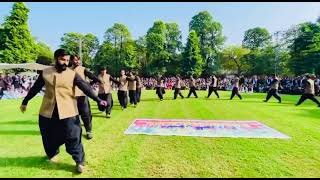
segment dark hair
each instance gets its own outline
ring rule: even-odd
[[[100,70],[100,72],[104,70],[107,70],[106,67],[101,67]]]
[[[61,56],[68,55],[70,55],[66,50],[62,49],[57,49],[54,53],[54,58],[56,59]]]
[[[76,58],[79,59],[81,58],[77,55],[71,55],[70,57],[70,61],[72,61]]]

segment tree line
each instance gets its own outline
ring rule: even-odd
[[[205,76],[213,73],[218,74],[229,74],[260,75],[276,73],[282,75],[300,75],[306,73],[313,73],[320,74],[320,20],[313,22],[304,22],[293,26],[289,29],[272,34],[264,27],[255,27],[245,31],[242,44],[225,46],[226,36],[222,34],[223,26],[207,11],[202,11],[192,17],[189,23],[189,32],[186,44],[182,43],[182,34],[178,24],[171,22],[155,21],[146,34],[136,39],[133,38],[126,24],[116,23],[105,30],[103,41],[99,42],[97,36],[91,33],[83,34],[76,32],[68,32],[63,35],[60,46],[75,54],[81,54],[84,66],[96,72],[104,65],[112,75],[118,75],[121,68],[137,70],[143,76],[151,76],[159,74],[168,75],[180,74],[185,75]],[[53,51],[43,42],[37,41],[31,34],[27,23],[29,10],[23,2],[15,2],[9,16],[6,17],[4,22],[0,27],[0,63],[16,63],[37,62],[43,64],[53,64]]]

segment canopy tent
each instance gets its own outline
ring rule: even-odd
[[[42,65],[44,64],[32,63],[26,63],[16,64],[0,63],[0,69],[15,69],[19,68],[23,69],[38,70],[42,70],[47,68],[52,66]]]

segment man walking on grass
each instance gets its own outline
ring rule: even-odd
[[[271,83],[270,88],[267,95],[266,100],[264,100],[264,102],[268,102],[268,101],[273,95],[279,102],[280,104],[281,102],[281,98],[278,93],[278,89],[280,84],[279,80],[274,73],[273,78],[273,79]]]
[[[219,97],[219,95],[217,91],[218,89],[217,84],[218,86],[218,80],[214,74],[213,74],[211,78],[211,84],[209,85],[209,89],[207,98],[209,98],[211,95],[213,91],[217,97],[218,99]]]
[[[90,86],[75,72],[67,67],[69,65],[70,55],[63,49],[59,49],[54,52],[55,66],[44,69],[24,99],[20,108],[21,112],[25,112],[29,101],[45,86],[45,92],[39,114],[39,125],[45,152],[50,162],[57,162],[57,156],[59,153],[59,147],[65,143],[66,149],[76,163],[76,170],[80,173],[82,173],[84,169],[85,155],[83,146],[81,140],[82,129],[81,129],[77,105],[77,101],[75,95],[75,88],[79,87],[82,92],[103,106],[107,106],[107,102],[103,101],[96,96]]]
[[[90,105],[88,98],[78,87],[75,87],[75,94],[77,101],[77,105],[81,119],[83,122],[87,135],[86,134],[87,139],[91,139],[93,138],[92,131],[92,116],[91,112]],[[86,78],[93,80],[93,83],[97,82],[101,83],[101,81],[94,75],[84,67],[81,64],[81,60],[79,56],[75,55],[70,55],[70,60],[72,64],[71,69],[75,71],[83,80],[86,80]]]
[[[316,77],[314,76],[316,75],[305,75],[306,79],[302,82],[304,86],[304,92],[300,98],[296,106],[298,106],[303,103],[306,99],[309,99],[316,103],[318,106],[319,108],[320,106],[320,102],[316,99],[315,94],[315,85],[314,81]]]
[[[190,75],[189,84],[189,93],[187,97],[188,98],[190,98],[191,93],[193,93],[193,94],[197,99],[198,97],[196,93],[196,81],[192,75]]]

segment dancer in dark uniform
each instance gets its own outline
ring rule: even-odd
[[[118,95],[118,99],[122,109],[123,110],[127,108],[128,98],[128,81],[135,81],[135,79],[133,79],[127,76],[124,70],[121,70],[121,75],[119,79],[119,84]]]
[[[141,98],[141,92],[143,85],[143,84],[138,74],[138,72],[135,72],[134,75],[135,75],[137,84],[136,85],[136,97],[137,103],[139,103]]]
[[[81,119],[83,122],[87,135],[86,134],[87,139],[91,139],[93,138],[92,131],[92,116],[91,112],[90,105],[88,98],[77,86],[75,89],[75,95],[77,99],[77,105]],[[70,58],[72,65],[70,68],[73,70],[84,80],[87,78],[92,79],[93,83],[97,82],[101,82],[100,80],[84,67],[81,64],[81,60],[79,56],[75,55],[71,55]]]
[[[137,85],[137,81],[136,77],[132,71],[130,71],[128,77],[133,80],[130,81],[129,79],[128,84],[129,94],[130,102],[131,106],[133,104],[135,108],[137,106],[136,91],[137,87],[136,83]]]
[[[239,80],[240,80],[238,75],[236,75],[236,76],[233,80],[233,86],[232,93],[230,99],[231,101],[236,94],[240,99],[241,100],[242,98],[239,92],[239,85],[240,87]]]
[[[280,104],[281,102],[281,98],[278,93],[278,89],[280,84],[279,80],[274,73],[273,77],[273,81],[271,83],[270,88],[267,95],[266,100],[264,100],[264,102],[268,102],[268,101],[273,95],[279,102]]]
[[[177,97],[178,94],[183,100],[184,97],[181,92],[181,82],[180,75],[176,75],[176,81],[175,85],[174,98],[175,100]]]
[[[209,84],[209,89],[207,98],[209,98],[211,95],[213,91],[217,97],[218,99],[219,97],[219,95],[217,91],[218,89],[217,84],[218,86],[218,80],[214,74],[211,76],[211,81],[212,79],[210,86]]]
[[[81,140],[82,129],[81,129],[77,105],[77,101],[75,97],[75,86],[79,87],[81,91],[101,105],[106,106],[107,102],[102,100],[96,96],[90,86],[75,72],[67,67],[69,64],[70,56],[64,49],[59,49],[54,52],[55,66],[43,70],[23,101],[20,110],[25,113],[29,101],[44,87],[46,88],[39,114],[39,126],[43,144],[46,154],[50,162],[57,162],[57,156],[59,153],[59,147],[65,143],[67,153],[68,152],[76,163],[76,169],[80,174],[84,169],[84,161],[85,155],[83,146]]]
[[[100,73],[98,76],[99,80],[100,78],[101,83],[99,83],[98,96],[101,99],[107,101],[108,105],[106,106],[98,106],[100,111],[105,111],[106,113],[106,117],[109,118],[111,117],[111,111],[113,106],[112,89],[111,83],[113,82],[119,85],[120,82],[118,81],[109,74],[108,73],[106,68],[104,67],[100,69]]]
[[[193,94],[197,99],[198,97],[196,93],[196,81],[192,75],[191,74],[189,81],[189,93],[187,97],[188,98],[190,98],[191,93],[193,93]]]
[[[301,104],[307,99],[309,99],[316,103],[318,106],[319,108],[320,106],[320,102],[316,99],[315,94],[315,85],[314,81],[316,77],[313,75],[305,75],[306,79],[303,80],[304,90],[304,92],[300,98],[297,104],[295,105],[297,106]]]
[[[158,96],[161,102],[162,100],[163,102],[163,94],[165,93],[164,86],[165,79],[160,75],[158,75],[156,79],[157,84],[156,85],[156,93]]]

